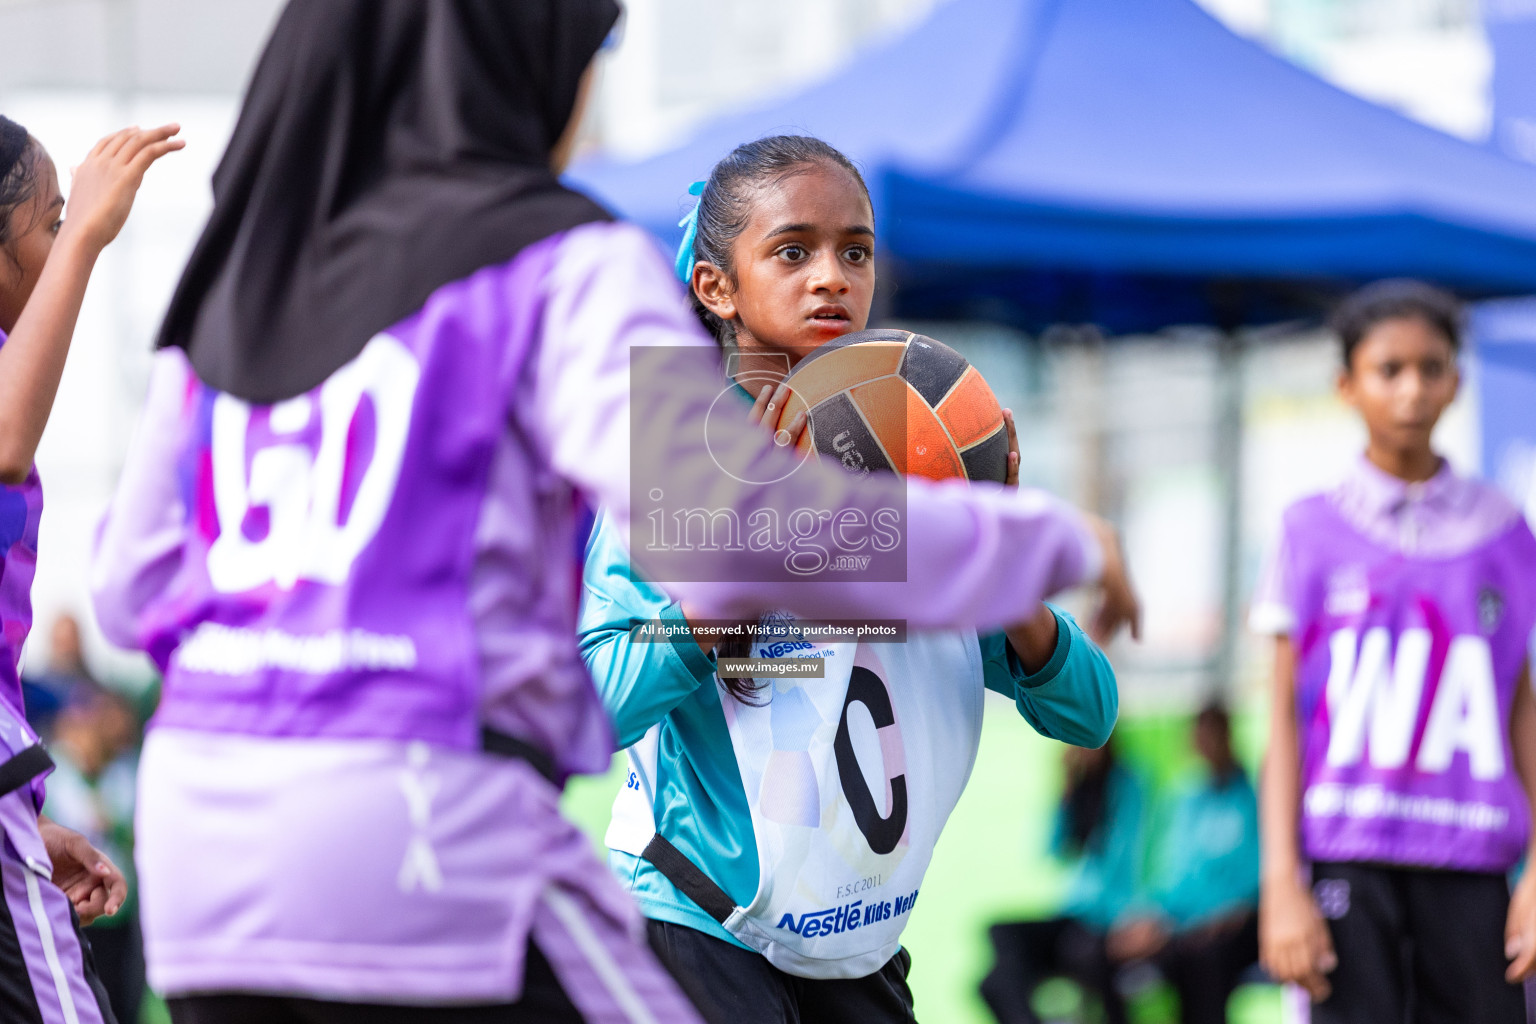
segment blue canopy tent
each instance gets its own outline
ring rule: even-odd
[[[1516,159],[1536,163],[1536,63],[1529,58],[1536,49],[1536,6],[1519,0],[1484,0],[1480,9],[1493,58],[1492,93],[1492,129],[1488,142],[1501,152]]]
[[[1115,333],[1200,321],[1229,327],[1313,312],[1353,283],[1382,276],[1423,276],[1474,295],[1536,292],[1536,171],[1344,93],[1226,29],[1190,0],[950,0],[910,33],[864,53],[847,69],[785,101],[713,121],[680,149],[635,164],[591,163],[573,170],[572,180],[675,245],[686,186],[736,143],[779,130],[821,135],[862,163],[874,191],[887,281],[895,281],[897,313],[928,316],[985,316],[1031,327],[1058,321],[1092,321]]]
[[[716,161],[744,141],[776,133],[815,134],[849,154],[866,170],[872,190],[879,190],[884,170],[898,164],[917,170],[942,170],[954,165],[955,154],[972,151],[990,124],[999,82],[1007,79],[1019,59],[1019,45],[1035,28],[1035,12],[1029,0],[955,0],[941,5],[917,28],[862,53],[856,63],[787,100],[729,114],[704,126],[685,146],[639,162],[587,161],[569,171],[567,181],[592,193],[622,215],[648,228],[671,248],[682,238],[677,223],[694,202],[685,194],[690,183],[705,176]],[[876,195],[877,211],[885,206]]]
[[[1536,388],[1536,297],[1485,302],[1477,307],[1471,320],[1479,385],[1482,464],[1485,474],[1499,483],[1536,519]],[[1512,157],[1536,163],[1536,65],[1528,58],[1536,44],[1536,7],[1513,0],[1492,0],[1481,7],[1493,55],[1491,146]]]
[[[874,194],[883,285],[896,285],[890,307],[897,315],[1000,321],[1030,328],[1057,322],[1093,322],[1113,334],[1206,322],[1225,331],[1218,460],[1226,480],[1226,625],[1216,678],[1228,678],[1235,651],[1242,404],[1237,327],[1318,314],[1343,291],[1365,280],[1389,276],[1425,277],[1474,296],[1536,292],[1536,170],[1424,127],[1333,87],[1229,31],[1190,0],[948,0],[908,35],[868,50],[840,73],[786,100],[712,121],[682,148],[636,164],[587,163],[569,177],[675,247],[686,188],[736,143],[783,130],[817,133],[862,163]]]
[[[1530,511],[1536,511],[1536,403],[1532,400],[1536,393],[1536,298],[1521,298],[1482,303],[1475,309],[1471,326],[1477,347],[1481,425],[1482,462],[1485,474],[1499,482]]]

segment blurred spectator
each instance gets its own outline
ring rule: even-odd
[[[50,674],[60,676],[87,680],[92,678],[84,659],[81,631],[78,621],[71,613],[65,612],[55,618],[50,631]]]
[[[1254,788],[1233,755],[1229,715],[1220,704],[1210,704],[1197,715],[1193,730],[1194,747],[1209,769],[1203,778],[1178,796],[1168,826],[1157,846],[1147,899],[1111,930],[1108,941],[1109,956],[1117,963],[1148,959],[1179,993],[1183,1024],[1220,1024],[1226,1019],[1225,1006],[1241,975],[1258,961],[1257,910],[1259,883],[1259,839],[1257,802]]]
[[[80,832],[122,868],[130,883],[130,897],[117,915],[100,919],[86,929],[100,977],[120,1024],[136,1024],[144,992],[145,980],[142,941],[139,927],[132,853],[133,801],[140,722],[125,697],[86,678],[75,678],[54,721],[50,752],[57,766],[47,781],[47,794],[43,812],[56,822]]]
[[[27,720],[45,741],[51,737],[54,719],[62,707],[72,686],[79,681],[95,682],[85,662],[79,622],[70,612],[62,612],[54,619],[49,632],[50,643],[46,672],[33,672],[30,665],[24,666],[23,695]]]
[[[1039,1020],[1031,1005],[1035,989],[1049,977],[1066,975],[1103,1000],[1105,1024],[1125,1024],[1125,1006],[1114,987],[1114,968],[1106,946],[1107,935],[1136,897],[1141,855],[1143,789],[1132,773],[1118,763],[1111,743],[1098,750],[1068,747],[1064,756],[1068,784],[1059,808],[1052,846],[1053,854],[1073,862],[1073,874],[1059,918],[999,924],[989,929],[997,962],[981,986],[982,995],[1001,1024],[1034,1024]]]

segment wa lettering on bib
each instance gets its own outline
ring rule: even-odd
[[[1317,861],[1357,860],[1481,871],[1504,871],[1522,855],[1530,825],[1526,800],[1507,745],[1510,713],[1536,616],[1536,542],[1522,520],[1469,551],[1450,557],[1412,557],[1374,545],[1354,531],[1323,495],[1292,506],[1286,520],[1287,577],[1297,621],[1293,637],[1297,655],[1297,698],[1302,732],[1304,782],[1302,828],[1306,856]]]
[[[750,826],[758,855],[759,877],[756,897],[724,923],[727,930],[782,969],[806,978],[861,977],[880,969],[896,951],[941,830],[965,786],[974,763],[981,727],[984,671],[975,633],[915,633],[905,644],[757,645],[755,656],[818,657],[825,661],[825,678],[765,681],[761,706],[739,703],[721,688],[721,703],[751,814]],[[632,779],[617,796],[606,845],[640,856],[656,830],[653,809],[658,778],[669,766],[657,763],[656,729],[629,751]]]

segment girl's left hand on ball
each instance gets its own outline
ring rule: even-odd
[[[1011,410],[1005,408],[1002,412],[1008,439],[1007,471],[1005,485],[1015,487],[1019,486],[1021,455],[1014,416]]]

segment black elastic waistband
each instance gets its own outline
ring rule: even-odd
[[[651,839],[641,856],[656,867],[670,883],[723,926],[736,909],[735,903],[727,893],[684,854],[658,833]]]
[[[22,787],[54,767],[54,763],[42,744],[38,743],[19,752],[0,764],[0,797],[8,794]]]
[[[502,757],[524,761],[559,789],[561,784],[554,759],[547,753],[527,741],[484,726],[481,731],[482,747],[486,752]]]

